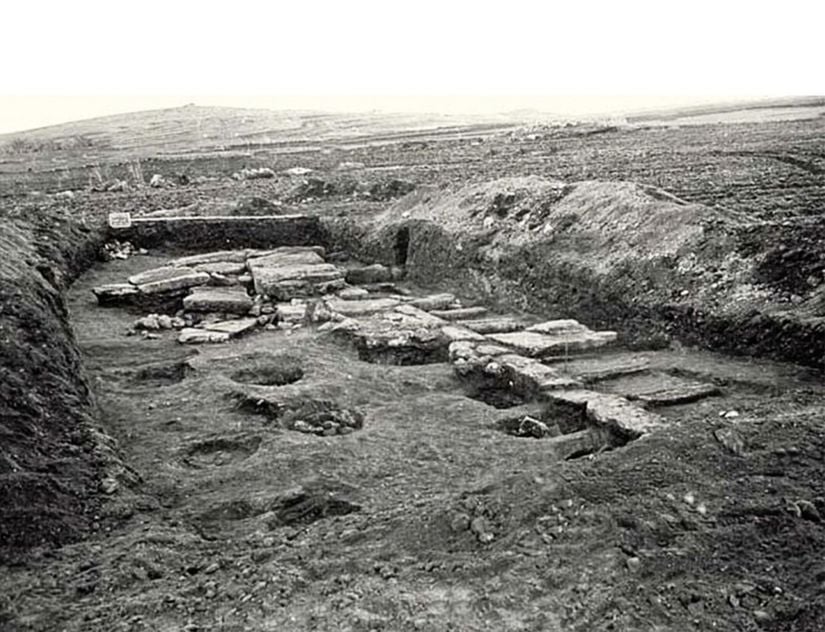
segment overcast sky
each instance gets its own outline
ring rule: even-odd
[[[89,0],[58,3],[46,0],[5,3],[0,53],[4,65],[0,90],[0,131],[9,132],[100,115],[188,104],[335,110],[373,110],[462,113],[532,109],[565,115],[634,110],[744,98],[825,94],[825,77],[821,65],[825,4],[804,0],[776,2],[693,0],[689,3],[666,3],[659,0],[579,0],[567,3],[544,3],[533,0],[474,2],[439,0],[393,3],[382,0],[314,0],[310,2],[267,2],[247,0],[196,3],[144,0],[136,5]],[[241,97],[236,95],[279,95],[271,97]]]

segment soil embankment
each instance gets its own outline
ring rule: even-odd
[[[452,190],[423,187],[369,220],[328,219],[327,226],[338,246],[367,258],[405,264],[413,280],[448,279],[486,300],[524,309],[569,315],[597,327],[621,331],[626,343],[638,346],[663,346],[674,340],[719,351],[769,357],[822,368],[825,355],[825,323],[822,299],[824,261],[818,255],[825,240],[825,225],[817,221],[753,222],[737,214],[684,201],[656,188],[624,182],[563,183],[536,177],[502,179]]]
[[[0,528],[0,550],[12,555],[19,547],[72,540],[93,526],[103,467],[112,454],[104,436],[93,429],[94,403],[81,366],[62,293],[66,286],[95,259],[102,239],[102,229],[71,218],[65,209],[51,208],[4,218],[0,228],[0,339]]]

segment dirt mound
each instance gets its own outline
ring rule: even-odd
[[[446,230],[468,232],[482,231],[493,235],[492,243],[503,242],[518,244],[540,241],[568,239],[567,248],[585,257],[591,255],[599,270],[605,270],[628,258],[670,256],[692,247],[701,235],[703,221],[715,215],[710,209],[698,204],[690,204],[658,189],[628,182],[609,182],[593,181],[567,183],[535,177],[502,179],[464,187],[456,191],[437,192],[430,188],[405,197],[376,220],[378,225],[396,221],[400,215],[404,219],[434,221]]]
[[[526,310],[568,314],[591,326],[622,331],[625,343],[641,348],[660,346],[673,339],[718,350],[771,357],[822,367],[825,353],[822,312],[822,265],[817,249],[825,234],[821,222],[798,221],[781,224],[747,221],[735,213],[686,202],[655,187],[625,182],[588,181],[569,184],[533,176],[501,179],[454,189],[420,188],[370,220],[328,219],[325,225],[338,244],[365,259],[406,264],[409,279],[422,282],[449,278],[487,301]]]

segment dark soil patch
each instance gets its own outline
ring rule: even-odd
[[[484,403],[499,409],[507,409],[522,405],[527,403],[528,399],[509,388],[491,384],[474,385],[467,391],[466,396]]]
[[[235,393],[229,396],[238,400],[239,409],[268,417],[284,428],[307,434],[322,436],[345,435],[364,428],[364,415],[359,409],[342,406],[334,400],[309,398],[305,396],[291,396],[282,400],[275,398],[264,398],[259,396],[239,393]]]
[[[565,406],[559,403],[551,403],[543,408],[539,414],[533,415],[522,415],[500,419],[495,425],[498,430],[513,436],[539,439],[559,436],[585,430],[589,427],[584,407]]]
[[[191,372],[191,368],[185,360],[180,362],[154,364],[142,367],[134,372],[133,379],[143,385],[159,387],[178,383],[184,380],[187,375]]]
[[[345,515],[362,510],[360,504],[354,501],[355,489],[350,486],[335,482],[321,481],[316,481],[304,485],[281,495],[274,505],[275,518],[270,522],[270,527],[274,528],[291,525],[306,525],[328,517]]]
[[[303,378],[305,374],[303,369],[299,366],[292,364],[287,363],[283,364],[275,364],[243,369],[237,371],[230,376],[236,382],[269,386],[282,386],[294,383]]]

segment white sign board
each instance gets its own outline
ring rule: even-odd
[[[108,217],[108,223],[111,228],[129,228],[131,225],[131,217],[129,212],[111,212]]]

